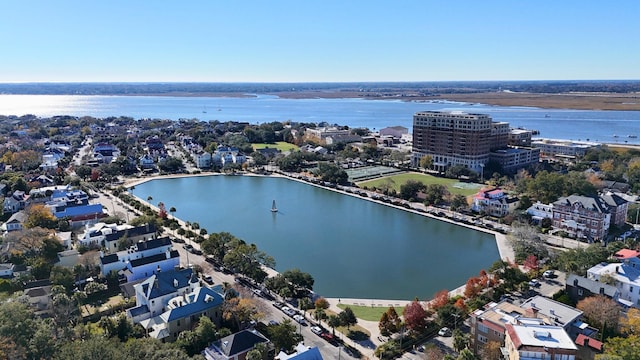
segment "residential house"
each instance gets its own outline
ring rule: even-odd
[[[0,228],[4,233],[8,233],[14,231],[19,231],[23,229],[23,225],[27,217],[24,211],[18,211],[11,216]]]
[[[575,343],[578,349],[576,358],[579,360],[594,360],[596,355],[603,353],[603,343],[597,339],[580,334],[576,339]]]
[[[583,333],[591,336],[596,330],[592,328],[581,320],[583,312],[575,308],[551,299],[540,295],[538,295],[528,299],[520,306],[525,309],[529,309],[536,317],[543,317],[549,320],[549,325],[561,326],[571,338],[575,338],[578,334]]]
[[[614,286],[621,292],[617,301],[626,306],[630,306],[636,308],[640,308],[640,252],[628,249],[622,249],[614,255],[621,262],[609,263],[600,263],[587,270],[587,277],[592,280],[599,281],[605,276],[615,282]]]
[[[205,152],[203,151],[201,152],[196,152],[194,155],[194,161],[197,168],[204,169],[210,168],[212,165],[212,156],[209,152]]]
[[[490,342],[505,343],[506,324],[534,324],[560,326],[573,338],[579,334],[593,335],[598,331],[580,320],[582,312],[574,308],[542,296],[536,296],[520,304],[510,299],[506,299],[497,303],[492,302],[473,312],[470,316],[471,349],[475,354],[479,354],[484,346]]]
[[[474,212],[485,213],[492,216],[501,217],[506,215],[517,207],[518,202],[518,198],[509,198],[502,189],[496,188],[492,189],[482,189],[473,197],[473,201],[471,208]]]
[[[539,223],[542,219],[546,218],[553,219],[553,204],[544,204],[539,201],[538,201],[527,209],[527,214],[531,215],[533,222]]]
[[[506,324],[506,334],[505,347],[507,355],[505,359],[512,360],[544,359],[557,360],[572,360],[576,359],[577,351],[577,347],[562,326],[555,326],[531,324],[522,325]]]
[[[144,257],[130,260],[126,262],[126,268],[118,272],[119,278],[124,281],[129,282],[136,280],[145,278],[162,271],[169,271],[179,265],[180,258],[177,250],[168,250],[164,253]]]
[[[611,192],[608,192],[601,195],[601,197],[607,205],[608,205],[611,217],[610,224],[616,226],[621,227],[625,225],[628,211],[628,202],[620,196]]]
[[[51,306],[51,291],[52,285],[49,279],[44,279],[30,282],[26,284],[23,292],[27,302],[36,312],[37,315],[43,316],[49,313]]]
[[[106,276],[108,274],[113,271],[117,272],[126,268],[128,263],[140,259],[148,259],[154,256],[159,255],[165,256],[169,251],[173,250],[171,240],[167,237],[162,237],[160,238],[155,238],[145,241],[139,241],[125,250],[119,251],[115,253],[107,254],[101,251],[100,254],[100,263],[101,273]],[[166,267],[162,266],[164,270]]]
[[[10,195],[12,196],[5,197],[3,206],[4,212],[14,213],[25,208],[26,205],[29,198],[29,195],[24,192],[25,191],[16,190]]]
[[[243,360],[246,358],[246,354],[258,344],[263,343],[268,345],[271,341],[255,330],[244,330],[220,339],[216,341],[204,350],[202,354],[208,360]]]
[[[283,351],[281,351],[275,356],[275,360],[324,360],[320,352],[317,347],[310,347],[303,344],[305,343],[299,343],[295,348],[293,354],[288,354]]]
[[[224,300],[219,293],[210,288],[195,285],[194,290],[186,294],[177,296],[169,300],[165,307],[165,311],[159,315],[140,321],[140,323],[147,332],[148,336],[165,341],[172,342],[177,339],[180,332],[192,329],[198,322],[202,316],[206,316],[215,324],[219,326],[221,322],[222,314],[222,305]],[[197,284],[197,278],[194,283],[192,278],[192,284]]]
[[[237,148],[231,147],[227,147],[220,145],[216,150],[212,156],[212,163],[218,165],[223,166],[228,163],[242,164],[242,163],[246,162],[246,158]]]
[[[571,300],[575,303],[585,298],[596,295],[603,295],[613,300],[617,301],[620,297],[620,292],[616,287],[600,282],[584,277],[573,274],[570,274],[566,280],[566,291]]]
[[[148,154],[145,154],[139,158],[139,164],[142,169],[154,169],[155,167],[155,162],[152,156]]]
[[[107,253],[116,252],[118,249],[117,244],[119,240],[125,238],[131,242],[145,241],[156,237],[157,230],[153,224],[147,224],[135,227],[127,224],[122,225],[101,223],[97,223],[90,227],[86,226],[83,234],[79,237],[79,241],[82,245],[87,246],[95,245],[104,247]]]
[[[607,236],[611,220],[611,215],[610,208],[603,199],[597,196],[588,196],[572,195],[570,196],[561,198],[557,201],[553,203],[553,224],[554,228],[563,230],[572,237],[579,239],[585,239],[591,242],[604,240]]]
[[[196,288],[197,278],[193,281],[194,270],[190,268],[177,268],[166,271],[157,273],[145,279],[121,285],[122,288],[129,288],[136,301],[136,306],[131,308],[127,309],[127,315],[131,318],[134,323],[139,323],[144,320],[160,315],[166,311],[166,307],[171,299],[193,292]]]

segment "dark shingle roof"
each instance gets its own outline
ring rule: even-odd
[[[561,198],[553,204],[555,205],[562,206],[571,206],[576,203],[580,203],[584,208],[602,213],[608,213],[609,211],[608,207],[605,202],[600,198],[595,196],[591,196],[569,195],[571,196]]]
[[[120,261],[117,254],[107,254],[109,255],[104,255],[104,256],[100,258],[100,260],[103,265],[112,263]]]
[[[256,344],[268,342],[268,339],[256,332],[248,330],[244,330],[223,338],[213,343],[211,346],[218,349],[228,357],[232,357],[236,355],[247,351],[253,348]]]
[[[187,296],[194,297],[192,302],[183,305],[169,310],[162,315],[167,322],[188,317],[189,316],[197,314],[214,307],[221,306],[224,300],[220,294],[209,288],[205,287],[200,287],[195,290],[195,292]]]
[[[593,280],[583,277],[572,274],[566,279],[566,284],[570,286],[575,286],[583,288],[588,290],[594,294],[600,294],[602,288],[602,294],[607,296],[613,299],[619,291],[613,286]]]

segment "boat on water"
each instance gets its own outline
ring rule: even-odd
[[[278,210],[276,206],[276,204],[275,200],[273,200],[271,210],[271,212],[277,212]]]
[[[628,138],[636,138],[639,136],[635,135],[628,135]]]

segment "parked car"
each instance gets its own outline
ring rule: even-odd
[[[304,316],[298,314],[294,314],[296,315],[293,315],[293,319],[297,322],[302,325],[307,326],[307,323],[304,317]]]
[[[555,277],[555,273],[554,270],[546,270],[545,272],[544,270],[543,276],[546,278],[551,278]]]
[[[447,327],[443,327],[438,331],[438,335],[440,336],[447,337],[452,335],[451,329],[450,329]]]
[[[323,329],[318,326],[312,326],[310,329],[313,333],[319,336],[324,332]]]
[[[533,279],[531,280],[530,280],[528,284],[530,285],[528,286],[534,287],[538,287],[542,284],[537,279]]]
[[[192,248],[192,251],[191,252],[196,255],[203,255],[203,253],[200,249]]]
[[[291,317],[292,317],[297,314],[296,313],[295,311],[287,306],[285,306],[281,308],[281,311],[287,315]]]
[[[189,244],[185,244],[184,246],[183,244],[183,248],[188,251],[191,252],[192,252],[194,248],[193,247],[193,246]]]
[[[214,283],[212,276],[207,274],[202,277],[205,282],[210,285],[213,285]]]

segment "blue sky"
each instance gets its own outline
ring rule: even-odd
[[[119,1],[20,0],[1,2],[0,7],[0,82],[31,81],[114,81],[284,82],[418,81],[485,80],[640,79],[640,0],[603,1],[599,0],[481,1],[410,0],[402,1],[350,0],[288,1],[215,0],[169,1],[159,0]]]

